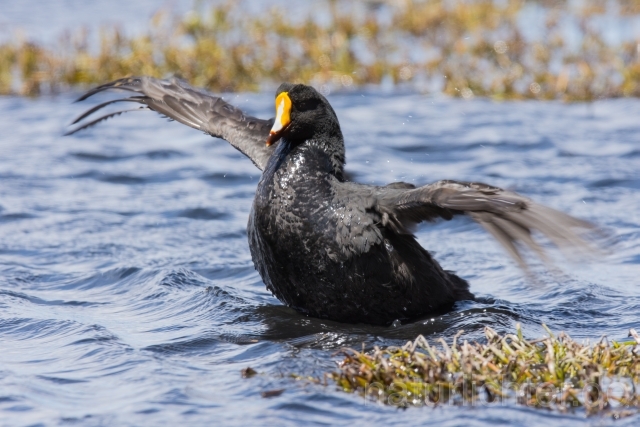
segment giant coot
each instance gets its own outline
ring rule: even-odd
[[[276,118],[267,120],[251,117],[213,94],[193,88],[179,79],[159,80],[148,76],[121,79],[98,87],[83,95],[79,100],[109,89],[123,89],[136,95],[102,103],[89,110],[73,123],[77,124],[99,109],[115,102],[137,103],[177,121],[227,141],[251,159],[262,172],[248,223],[249,245],[255,267],[269,290],[285,304],[307,315],[351,323],[388,324],[397,319],[413,319],[450,308],[456,301],[473,299],[467,282],[441,266],[416,240],[412,232],[416,224],[441,218],[448,220],[459,214],[468,215],[493,235],[520,264],[525,265],[519,247],[525,245],[544,258],[544,252],[532,237],[532,231],[537,231],[559,247],[586,245],[578,231],[593,228],[591,224],[538,204],[515,193],[481,183],[445,180],[419,187],[401,181],[380,187],[348,181],[344,176],[345,146],[337,115],[325,97],[311,87],[301,84],[282,84],[276,92]],[[73,133],[128,110],[114,112],[84,123],[69,132]]]

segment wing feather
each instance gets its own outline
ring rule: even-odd
[[[588,222],[536,203],[527,198],[516,193],[481,183],[461,182],[446,180],[413,189],[399,189],[380,187],[377,192],[377,210],[383,215],[390,217],[389,223],[394,224],[394,228],[409,233],[414,225],[422,221],[431,221],[438,218],[451,219],[453,215],[467,214],[493,236],[522,267],[526,266],[520,249],[524,246],[530,249],[544,261],[548,263],[548,258],[540,244],[533,238],[533,232],[539,233],[563,251],[576,251],[587,252],[595,250],[588,238],[587,234],[597,231],[595,226]]]
[[[121,110],[98,117],[98,118],[82,124],[82,125],[65,133],[64,136],[72,135],[79,131],[89,128],[97,124],[110,118],[118,116],[124,113],[143,110],[148,110],[148,107],[139,107],[141,108],[133,109]]]
[[[245,115],[241,110],[228,103],[221,98],[205,91],[194,88],[176,78],[164,80],[147,77],[131,77],[117,80],[97,87],[82,95],[77,101],[82,101],[98,93],[114,89],[119,89],[140,94],[133,96],[104,102],[90,109],[77,118],[72,124],[77,124],[97,111],[109,105],[120,102],[132,102],[139,103],[171,119],[209,134],[226,140],[233,146],[250,158],[259,169],[263,170],[275,146],[267,147],[265,143],[274,120],[265,120]],[[69,135],[94,125],[106,119],[130,110],[123,110],[80,125],[65,134]]]

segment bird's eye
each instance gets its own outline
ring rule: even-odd
[[[310,110],[314,109],[318,104],[318,101],[312,100],[306,100],[299,102],[296,106],[299,111],[303,111]]]

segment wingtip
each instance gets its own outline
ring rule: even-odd
[[[73,101],[72,103],[78,103],[86,99],[90,96],[89,93],[90,92],[87,92],[85,93]]]
[[[77,103],[81,102],[101,91],[106,89],[102,89],[102,86],[91,89],[73,101],[74,104]]]
[[[126,84],[140,83],[141,77],[126,77],[124,78],[118,79],[102,85],[93,88],[88,91],[72,102],[74,103],[81,102],[94,95],[97,93],[110,89],[115,89],[119,88],[127,90],[132,90],[131,88],[123,87]]]
[[[69,136],[74,134],[81,129],[81,127],[79,128],[69,130],[62,134],[63,137]]]

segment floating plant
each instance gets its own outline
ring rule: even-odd
[[[631,340],[622,342],[610,342],[604,337],[593,345],[577,342],[565,333],[555,335],[545,326],[548,337],[532,340],[525,339],[518,323],[515,333],[500,335],[489,327],[485,327],[486,343],[460,341],[462,331],[457,334],[450,345],[442,338],[431,344],[422,336],[402,347],[376,348],[371,352],[343,349],[344,358],[339,364],[339,371],[331,375],[343,391],[361,393],[366,399],[403,407],[453,404],[464,405],[490,405],[511,400],[530,407],[549,408],[565,411],[582,408],[589,414],[611,410],[616,417],[636,413],[640,406],[639,384],[640,378],[640,338],[634,330],[630,331]]]

